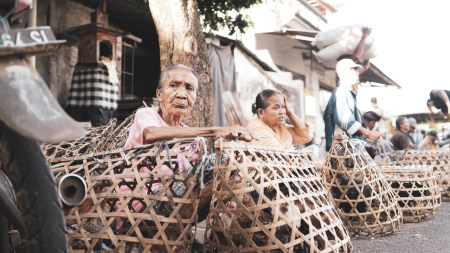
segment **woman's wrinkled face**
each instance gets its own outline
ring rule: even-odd
[[[404,122],[400,124],[400,127],[401,131],[406,132],[408,132],[410,128],[410,124],[407,118],[406,118],[402,121]]]
[[[156,90],[157,97],[160,103],[161,110],[170,116],[176,115],[181,116],[188,114],[191,110],[195,103],[196,98],[196,94],[198,87],[198,80],[190,70],[182,68],[175,68],[167,72],[163,83],[161,91]]]
[[[285,121],[286,112],[285,105],[282,95],[277,94],[272,95],[267,101],[269,105],[266,109],[258,109],[258,118],[264,122],[267,125],[272,128],[279,126],[281,126]]]

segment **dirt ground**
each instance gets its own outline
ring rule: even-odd
[[[394,252],[398,253],[435,252],[450,252],[450,202],[443,202],[441,207],[435,215],[425,218],[419,223],[404,223],[401,227],[399,231],[391,235],[381,237],[377,237],[373,239],[351,239],[356,253],[381,253]]]
[[[450,202],[443,202],[441,207],[435,215],[425,218],[419,223],[404,223],[401,227],[399,231],[391,235],[377,237],[372,239],[352,239],[355,253],[388,253],[393,252],[398,253],[439,252],[446,253],[450,252]],[[205,222],[202,222],[199,226],[196,237],[198,241],[203,242],[203,234],[205,226]]]

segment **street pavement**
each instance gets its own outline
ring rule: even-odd
[[[391,235],[377,237],[372,239],[351,239],[356,253],[387,253],[391,252],[400,253],[439,252],[446,253],[450,253],[450,202],[443,202],[441,207],[435,215],[425,218],[419,223],[404,223],[399,230],[399,231]]]

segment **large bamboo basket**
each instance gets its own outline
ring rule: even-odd
[[[297,150],[282,150],[257,147],[235,142],[224,142],[220,140],[215,143],[216,159],[211,207],[207,222],[205,237],[206,247],[212,252],[351,252],[353,247],[346,231],[308,154]],[[227,160],[220,165],[218,158],[224,155],[228,156]]]
[[[70,141],[66,141],[59,143],[48,143],[41,145],[44,155],[49,159],[68,157],[72,157],[96,153],[103,151],[122,148],[124,145],[128,136],[128,133],[134,121],[134,112],[119,125],[117,123],[117,119],[111,119],[109,123],[104,126],[87,128],[87,134],[85,135]]]
[[[91,253],[97,245],[101,245],[109,240],[114,252],[129,252],[134,248],[138,248],[142,252],[188,252],[194,240],[193,227],[197,220],[198,184],[199,169],[204,161],[206,144],[201,137],[194,142],[202,152],[196,153],[184,151],[188,143],[190,148],[194,139],[159,143],[122,150],[105,151],[91,155],[84,155],[76,157],[58,158],[49,159],[52,170],[56,178],[63,174],[74,173],[80,175],[86,181],[88,192],[86,200],[79,206],[72,208],[64,213],[69,232],[68,237],[70,253],[79,248]],[[177,161],[178,155],[183,153],[190,165],[191,170],[186,170]],[[185,191],[179,195],[174,191],[174,186],[185,186]],[[155,193],[151,187],[158,183],[162,183],[162,190]],[[171,168],[174,175],[163,173],[164,168]],[[123,225],[119,229],[117,221],[122,221]]]
[[[334,204],[343,220],[345,226],[352,237],[372,237],[392,233],[399,229],[403,219],[401,210],[395,198],[393,191],[378,167],[367,153],[362,142],[350,140],[344,135],[336,134],[332,146],[328,154],[323,167],[323,176],[326,187],[332,197]]]
[[[442,199],[445,201],[450,201],[450,150],[430,150],[426,151],[412,150],[408,150],[405,154],[402,159],[406,161],[418,161],[420,165],[431,166],[433,167],[433,173],[435,174],[439,189],[442,195]]]
[[[429,166],[380,166],[381,171],[385,176],[386,179],[390,184],[403,213],[404,218],[404,222],[419,222],[423,218],[435,214],[441,205],[441,195],[438,189],[435,176],[433,174],[433,168]]]

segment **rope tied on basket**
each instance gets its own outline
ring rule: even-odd
[[[130,162],[126,156],[123,150],[124,149],[120,149],[120,153],[121,157],[125,160],[125,163],[127,166],[130,165]]]
[[[365,141],[360,140],[356,139],[349,139],[349,143],[351,147],[355,150],[357,150],[357,154],[355,154],[355,155],[363,158],[365,163],[372,169],[373,168],[372,165],[371,158],[369,159],[366,154],[367,154],[365,148]],[[356,161],[354,162],[359,162],[357,161]]]
[[[170,153],[170,149],[168,144],[167,141],[161,141],[160,144],[154,154],[153,157],[149,157],[150,160],[153,164],[155,167],[157,164],[156,157],[164,150],[164,146],[165,147],[167,154],[169,162],[169,168],[172,172],[172,177],[175,177],[175,173],[173,168],[172,165],[172,159]]]

